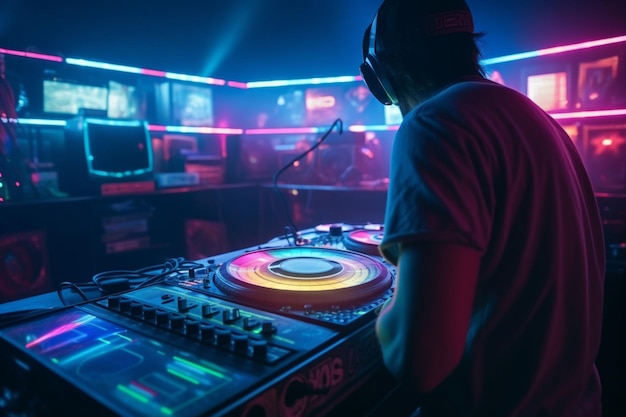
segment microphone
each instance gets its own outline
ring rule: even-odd
[[[337,127],[339,135],[343,134],[343,121],[339,118],[334,121],[330,127],[312,146],[280,168],[273,176],[273,188],[275,192],[280,198],[283,204],[288,222],[287,228],[293,239],[294,246],[299,241],[297,228],[292,218],[290,211],[289,204],[284,194],[279,190],[278,183],[279,176],[295,163],[313,151],[322,144],[324,140],[328,137],[335,127]]]

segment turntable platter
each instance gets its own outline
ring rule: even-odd
[[[219,267],[215,276],[215,284],[223,292],[260,306],[303,306],[308,305],[318,308],[322,306],[342,306],[358,304],[379,298],[393,284],[390,270],[380,262],[360,253],[320,247],[279,247],[248,252],[225,263]]]
[[[376,256],[380,256],[378,248],[383,239],[383,234],[384,230],[382,226],[378,228],[358,229],[344,235],[344,245],[346,249]]]

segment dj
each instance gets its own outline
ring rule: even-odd
[[[602,227],[597,204],[586,170],[571,139],[553,119],[522,94],[484,78],[470,11],[464,0],[385,0],[364,36],[364,61],[360,70],[372,94],[386,105],[398,105],[404,117],[393,144],[384,238],[379,248],[383,256],[398,267],[394,297],[382,308],[375,327],[387,369],[421,398],[421,416],[601,416],[600,380],[594,362],[600,342],[605,257]]]

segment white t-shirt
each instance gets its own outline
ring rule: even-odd
[[[600,416],[600,383],[594,363],[600,341],[605,255],[602,225],[591,184],[575,145],[556,121],[523,95],[511,89],[481,78],[455,83],[413,110],[404,118],[393,144],[384,238],[380,246],[381,253],[392,263],[396,263],[400,243],[412,242],[442,242],[466,245],[481,251],[482,258],[472,319],[461,365],[424,401],[423,414],[431,415],[482,416]]]

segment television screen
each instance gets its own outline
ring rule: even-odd
[[[356,125],[379,124],[383,122],[384,116],[383,105],[376,100],[363,83],[336,86],[311,87],[305,90],[306,122],[308,126],[319,126],[330,125],[339,117],[347,125]]]
[[[143,100],[138,90],[135,86],[123,84],[112,80],[109,81],[108,96],[107,117],[115,119],[123,118],[128,119],[144,119],[145,115],[143,110],[144,106]]]
[[[578,99],[576,105],[577,108],[591,108],[611,104],[618,74],[619,56],[613,56],[590,62],[584,62],[579,65],[578,90]]]
[[[85,119],[84,128],[85,151],[89,173],[93,175],[118,177],[117,178],[129,177],[151,172],[153,168],[152,145],[146,122],[139,121],[119,121],[95,119]]]
[[[107,110],[107,103],[108,89],[103,86],[99,86],[79,84],[55,80],[43,80],[43,111],[47,113],[70,114],[78,114],[80,108],[94,110]]]
[[[553,72],[538,74],[528,75],[526,81],[527,96],[533,100],[537,104],[546,111],[561,110],[567,109],[568,105],[568,73],[564,71],[559,72]]]
[[[172,111],[173,123],[184,126],[213,126],[213,98],[211,88],[195,85],[176,83],[171,84]]]

